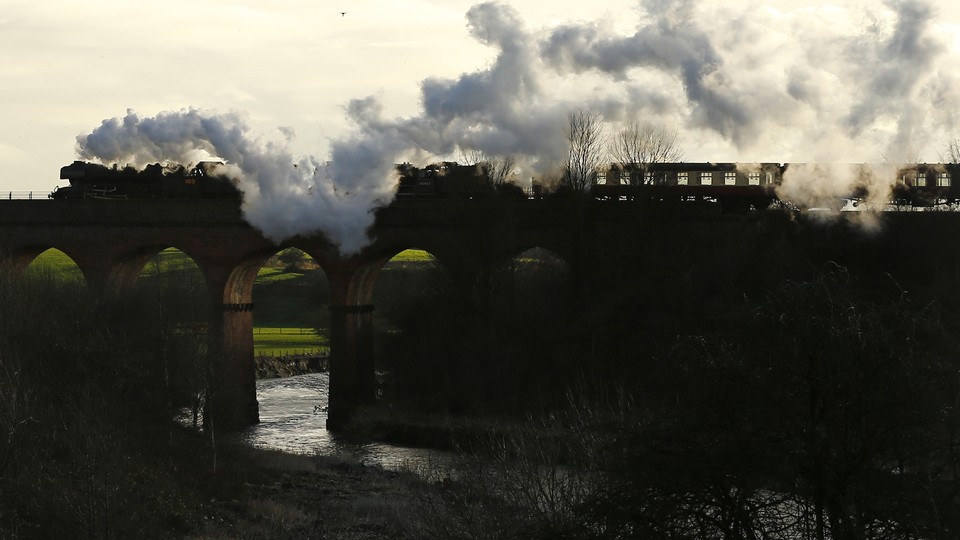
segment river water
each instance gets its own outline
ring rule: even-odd
[[[241,440],[254,447],[308,455],[344,456],[356,459],[367,465],[378,465],[391,470],[413,470],[424,474],[446,466],[451,460],[450,453],[438,450],[406,447],[377,442],[369,442],[347,439],[326,430],[329,375],[326,372],[274,379],[261,379],[257,383],[260,423],[245,430],[240,434]]]

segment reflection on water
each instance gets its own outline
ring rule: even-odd
[[[300,454],[350,456],[367,465],[378,465],[391,470],[407,469],[425,471],[450,462],[449,453],[437,450],[403,447],[383,443],[348,440],[326,430],[328,391],[328,373],[320,373],[257,381],[257,397],[259,404],[260,423],[243,431],[240,436],[244,442],[256,447]]]

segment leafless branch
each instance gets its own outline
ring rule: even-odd
[[[683,155],[677,143],[678,134],[676,130],[668,129],[658,125],[647,122],[630,122],[612,138],[609,151],[613,159],[628,176],[630,185],[640,185],[643,181],[650,164],[675,162],[683,160]]]
[[[507,182],[512,176],[516,167],[516,160],[514,156],[510,155],[505,156],[491,157],[484,160],[479,165],[481,172],[494,187],[500,186]]]
[[[575,192],[586,192],[591,188],[595,180],[597,172],[605,159],[605,140],[602,117],[597,113],[579,109],[569,114],[566,136],[569,144],[567,160],[565,164],[565,176],[564,180]]]
[[[945,144],[944,153],[940,155],[940,160],[945,163],[956,164],[960,164],[960,136],[954,136]]]
[[[470,166],[479,165],[487,159],[486,155],[482,150],[466,148],[460,148],[459,153],[459,163]]]

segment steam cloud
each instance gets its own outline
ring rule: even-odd
[[[397,152],[396,141],[370,133],[359,135],[356,139],[337,141],[331,147],[332,162],[328,165],[311,156],[296,157],[289,151],[286,141],[267,141],[255,136],[240,114],[212,114],[193,108],[144,118],[129,110],[125,117],[106,120],[89,134],[78,136],[78,151],[81,158],[130,164],[141,167],[152,162],[171,162],[189,164],[216,158],[226,160],[243,194],[243,210],[245,219],[272,240],[278,242],[294,236],[322,232],[345,254],[356,253],[368,243],[367,231],[374,221],[373,209],[391,201],[395,188],[394,156]],[[287,139],[292,134],[282,130]]]
[[[125,118],[114,118],[78,140],[81,157],[141,164],[156,160],[194,161],[206,154],[222,157],[241,171],[246,218],[274,240],[321,230],[347,254],[363,248],[374,208],[391,200],[395,180],[392,165],[406,156],[456,156],[457,151],[478,150],[490,156],[513,154],[530,174],[545,174],[555,168],[567,151],[563,134],[568,112],[578,108],[600,112],[612,129],[630,120],[647,120],[677,129],[692,161],[761,161],[823,163],[908,163],[943,144],[951,134],[960,107],[960,81],[956,55],[937,27],[936,10],[925,0],[870,0],[857,10],[827,5],[784,12],[755,2],[740,11],[693,0],[645,0],[639,3],[636,29],[622,34],[611,20],[529,30],[515,9],[500,3],[475,4],[465,15],[471,36],[497,51],[489,67],[451,79],[429,78],[421,83],[421,113],[409,118],[387,118],[377,98],[354,99],[346,106],[348,117],[359,127],[355,136],[332,143],[330,167],[311,157],[294,158],[283,142],[264,142],[251,134],[238,114],[217,115],[191,109],[144,119],[129,111]],[[821,174],[804,167],[791,167],[781,195],[803,203],[846,193],[853,177],[867,182],[872,197],[887,192],[894,176],[883,171]]]

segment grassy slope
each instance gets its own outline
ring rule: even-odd
[[[48,249],[35,259],[26,270],[28,275],[44,275],[48,274],[66,280],[83,280],[83,274],[71,258],[61,251],[54,249]]]

